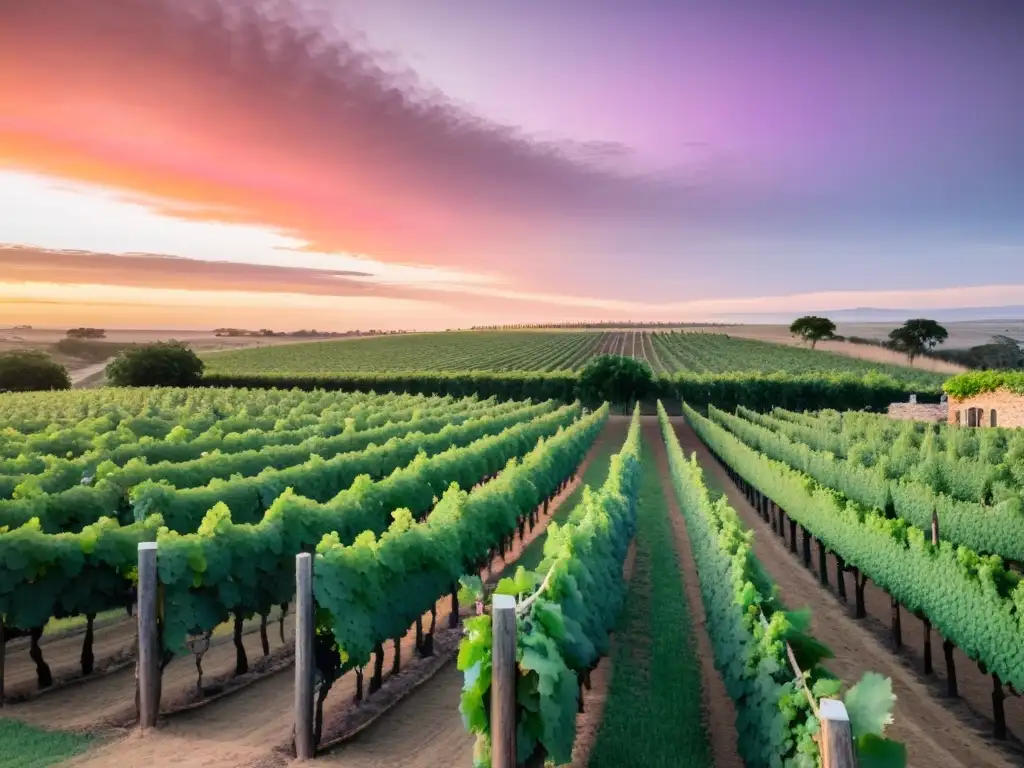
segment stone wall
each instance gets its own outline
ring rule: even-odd
[[[895,419],[935,422],[946,421],[948,412],[945,404],[899,403],[894,403],[888,406],[888,416]]]
[[[982,410],[979,426],[986,427],[991,426],[991,411],[996,410],[996,427],[1013,427],[1020,428],[1024,427],[1024,396],[1015,394],[1004,390],[993,392],[986,392],[962,401],[955,401],[950,398],[947,419],[950,424],[957,424],[957,415],[959,411],[959,425],[968,426],[968,409],[975,408]]]

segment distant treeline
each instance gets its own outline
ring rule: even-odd
[[[219,328],[214,330],[214,335],[220,337],[255,337],[260,338],[273,337],[318,338],[333,338],[357,336],[374,336],[407,333],[403,330],[391,331],[373,329],[367,330],[351,330],[342,332],[309,330],[304,329],[291,332],[280,332],[269,329],[252,330],[233,328]]]
[[[617,328],[637,329],[658,328],[727,327],[734,324],[702,322],[641,322],[627,321],[615,322],[610,321],[606,322],[584,322],[540,324],[516,324],[477,326],[472,326],[470,330],[520,330],[543,329],[560,329],[595,330]]]
[[[1004,335],[995,335],[989,343],[964,349],[946,349],[921,352],[921,356],[953,363],[980,370],[1008,370],[1024,369],[1024,353],[1019,342],[1012,338]],[[894,349],[890,342],[877,339],[854,336],[835,336],[834,340],[857,344],[868,345],[888,349]]]

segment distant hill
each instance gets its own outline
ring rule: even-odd
[[[911,318],[925,317],[942,322],[960,322],[1006,320],[1024,320],[1024,306],[1018,305],[1009,306],[954,308],[928,310],[920,309],[887,309],[866,307],[827,311],[817,311],[812,313],[824,315],[837,322],[850,323],[879,323],[886,322],[901,323]],[[794,317],[794,313],[747,313],[730,315],[742,323],[790,323]]]

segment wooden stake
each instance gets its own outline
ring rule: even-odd
[[[824,543],[819,538],[818,543],[819,566],[820,576],[820,584],[828,586],[827,560],[827,555]]]
[[[790,549],[792,554],[797,554],[797,522],[790,517],[789,523],[790,531]]]
[[[802,528],[802,534],[803,556],[804,564],[806,568],[811,569],[812,565],[811,544],[811,537],[806,528]]]
[[[156,542],[140,542],[138,546],[138,607],[137,614],[138,628],[137,681],[139,696],[139,725],[142,730],[155,727],[159,710],[160,686],[160,652],[157,622],[158,618],[157,591],[158,583]]]
[[[856,768],[850,720],[844,704],[838,699],[821,699],[820,706],[821,746],[822,768]]]
[[[494,595],[492,602],[492,675],[490,712],[491,716],[492,756],[491,768],[516,768],[516,713],[515,708],[517,635],[515,598],[510,595]]]
[[[312,556],[309,552],[296,555],[295,665],[294,736],[296,756],[300,761],[313,758],[315,753],[314,732],[314,703],[315,669],[314,647],[315,625],[312,574]]]

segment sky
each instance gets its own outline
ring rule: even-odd
[[[439,328],[486,324],[596,320],[720,321],[759,313],[820,312],[856,307],[927,309],[1024,305],[1024,4],[1017,0],[858,0],[632,0],[102,0],[0,0],[0,323],[153,328],[271,327],[276,329]]]

